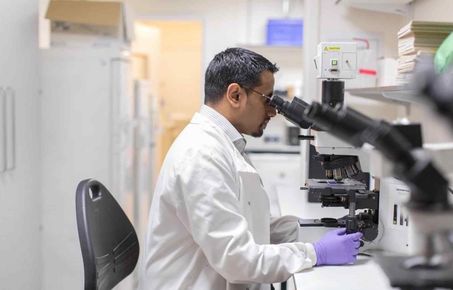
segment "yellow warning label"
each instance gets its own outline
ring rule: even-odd
[[[339,46],[325,46],[324,51],[340,51],[341,49],[341,47]]]

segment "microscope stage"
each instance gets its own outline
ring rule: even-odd
[[[346,190],[344,191],[351,190],[365,190],[367,185],[363,183],[353,179],[344,179],[340,181],[339,181],[332,179],[309,179],[307,185],[308,189],[317,189],[328,188]]]

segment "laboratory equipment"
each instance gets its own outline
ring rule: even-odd
[[[371,144],[389,160],[393,163],[394,174],[406,183],[410,189],[410,194],[407,207],[412,226],[412,235],[416,237],[413,241],[418,242],[411,245],[411,256],[396,256],[380,257],[378,261],[390,280],[393,287],[399,287],[405,289],[432,289],[438,287],[453,287],[453,253],[450,235],[452,229],[453,211],[448,201],[448,181],[436,167],[426,152],[420,148],[414,148],[407,139],[387,122],[374,120],[350,108],[334,108],[314,102],[305,111],[306,116],[319,126],[338,137],[343,139],[357,147],[361,147],[365,143]]]
[[[343,207],[349,210],[349,214],[338,219],[333,218],[309,219],[300,219],[300,225],[303,227],[313,227],[317,226],[334,227],[346,227],[348,233],[360,231],[364,234],[364,240],[371,241],[377,237],[378,231],[378,215],[379,193],[375,191],[368,190],[368,184],[359,180],[346,177],[353,177],[361,172],[358,170],[350,170],[354,164],[348,163],[340,163],[346,167],[337,170],[346,175],[335,174],[336,179],[325,177],[318,179],[308,179],[306,188],[312,196],[317,196],[316,200],[326,207]],[[310,106],[302,100],[295,98],[290,102],[274,95],[270,100],[270,104],[276,108],[279,113],[283,115],[290,121],[303,128],[313,126],[313,122],[304,116],[304,111]],[[324,162],[328,167],[325,172],[333,172],[331,162]],[[343,156],[336,156],[337,160],[342,157],[351,160],[353,156]],[[330,153],[325,155],[332,157],[334,154]],[[351,147],[349,150],[359,150]],[[359,209],[364,211],[356,213]],[[353,159],[355,164],[357,160]],[[361,167],[354,167],[358,169]]]
[[[305,118],[303,113],[308,104],[302,100],[295,97],[289,102],[278,96],[273,96],[269,102],[274,107],[291,122],[300,127],[306,129],[310,128],[317,129],[315,136],[308,136],[307,140],[314,140],[310,147],[310,153],[309,178],[304,189],[308,190],[308,202],[320,202],[323,207],[341,207],[349,210],[348,215],[338,218],[327,217],[311,219],[300,219],[300,226],[305,227],[346,227],[348,233],[360,230],[364,233],[364,240],[373,241],[378,235],[378,215],[379,195],[378,191],[370,191],[370,176],[367,172],[363,172],[359,159],[360,154],[363,160],[367,159],[364,153],[318,128]],[[352,42],[323,42],[318,45],[318,54],[314,61],[318,71],[318,78],[322,79],[322,102],[332,107],[342,107],[344,99],[344,79],[354,78],[356,74],[356,44]],[[357,214],[356,210],[363,210]]]

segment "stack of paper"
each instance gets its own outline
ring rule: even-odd
[[[398,80],[401,82],[406,82],[414,69],[416,60],[420,55],[425,54],[433,55],[442,42],[453,30],[453,23],[416,21],[412,21],[400,29],[398,33],[398,51],[399,55],[398,62]]]

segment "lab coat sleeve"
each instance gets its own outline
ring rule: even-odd
[[[186,216],[188,220],[184,221],[194,240],[198,244],[205,255],[211,267],[231,283],[268,283],[285,281],[293,274],[316,264],[316,255],[312,245],[303,243],[286,243],[275,245],[260,245],[256,244],[250,231],[246,220],[241,214],[235,169],[230,157],[220,150],[214,152],[207,150],[199,150],[195,153],[186,154],[184,161],[179,163],[176,175],[178,190],[182,194],[180,203],[177,207],[177,211],[182,212],[181,217]]]
[[[271,217],[270,230],[270,240],[272,244],[288,243],[293,242],[297,242],[299,235],[299,228],[298,217],[287,215],[289,216],[275,217]]]

